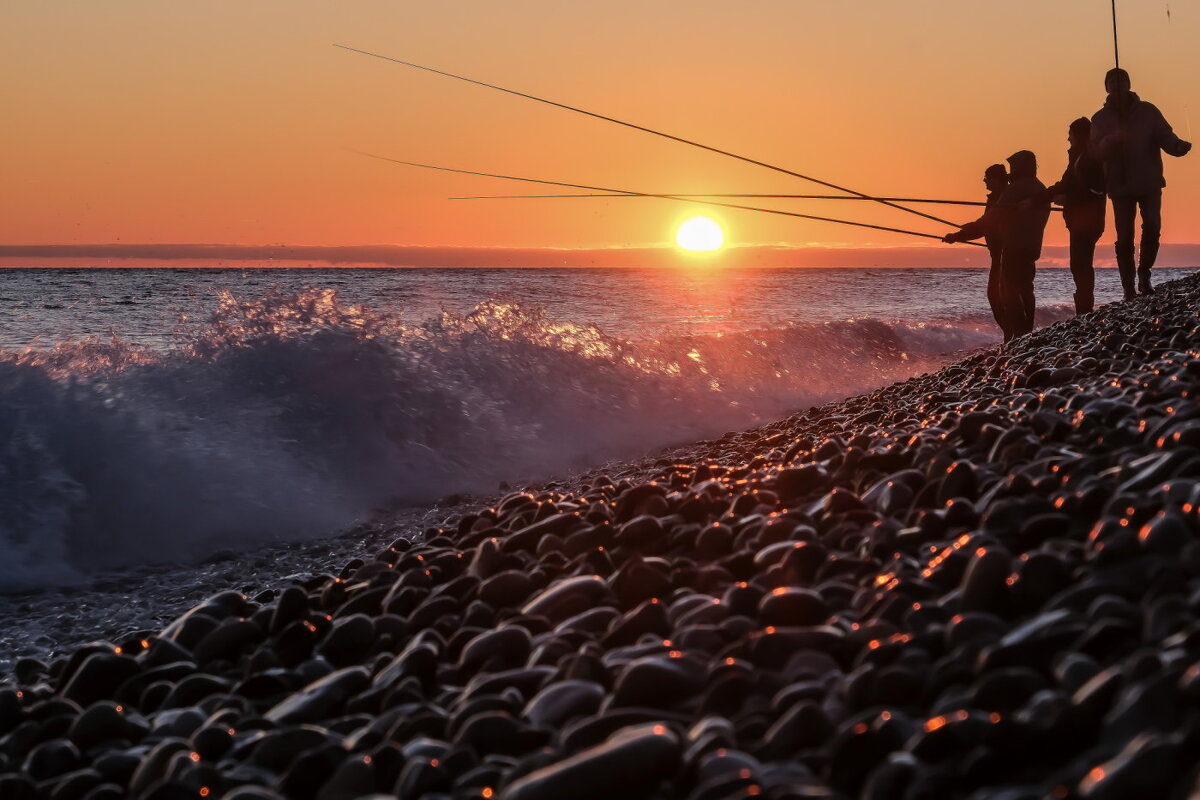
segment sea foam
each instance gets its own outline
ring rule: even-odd
[[[114,338],[62,343],[50,349],[0,355],[0,591],[67,582],[94,571],[140,563],[197,559],[218,550],[328,535],[386,503],[423,503],[453,492],[488,492],[500,481],[533,480],[712,436],[923,372],[946,361],[949,353],[995,343],[994,329],[983,316],[916,324],[865,318],[629,342],[588,325],[550,318],[542,309],[489,300],[463,316],[446,313],[415,326],[368,308],[343,304],[331,290],[311,290],[244,299],[225,292],[207,325],[161,352],[138,348]],[[1044,322],[1068,313],[1060,307],[1043,313]]]

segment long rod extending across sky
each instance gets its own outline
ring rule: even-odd
[[[888,197],[875,197],[865,198],[853,196],[761,193],[672,193],[652,194],[630,193],[586,193],[582,194],[494,195],[453,196],[446,199],[453,200],[498,200],[521,199],[567,199],[602,198],[670,197],[686,199],[699,198],[718,198],[797,199],[845,201],[883,200],[901,202],[964,206],[983,207],[988,204],[983,201],[949,200],[941,199]],[[1052,206],[1051,211],[1063,211],[1060,206]]]
[[[869,200],[946,225],[957,227],[957,224],[933,215],[806,175],[798,172],[650,128],[515,90],[388,56],[335,43],[337,48],[425,71],[532,100],[651,134],[795,177]]]
[[[662,196],[685,198],[742,198],[765,199],[799,199],[845,201],[883,201],[968,206],[986,206],[984,201],[947,200],[899,197],[864,197],[841,195],[817,195],[773,193],[662,193]],[[625,198],[661,195],[589,193],[585,194],[499,195],[454,196],[447,199],[454,200],[527,199],[607,198]]]
[[[515,176],[490,173],[405,161],[362,151],[352,151],[361,155],[395,164],[447,172],[571,188],[610,193],[622,196],[655,197],[662,199],[734,209],[752,211],[892,232],[925,238],[942,240],[943,236],[904,229],[775,209],[666,195],[643,193],[626,190]],[[976,242],[963,242],[970,245],[985,246]],[[952,223],[946,223],[956,228],[961,227]]]

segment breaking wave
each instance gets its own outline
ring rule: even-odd
[[[226,293],[206,327],[163,352],[136,347],[116,339],[64,343],[48,350],[0,354],[0,590],[71,580],[87,572],[143,562],[196,559],[219,549],[326,535],[388,502],[420,503],[454,492],[494,490],[497,481],[534,479],[715,435],[914,375],[946,361],[946,353],[995,343],[993,328],[984,317],[919,325],[868,319],[630,342],[592,326],[551,319],[541,310],[490,300],[463,317],[445,313],[420,325],[405,325],[368,308],[346,306],[328,289],[245,299]]]

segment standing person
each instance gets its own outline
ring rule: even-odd
[[[1000,224],[1003,251],[1001,263],[1003,303],[1009,316],[1012,335],[1018,336],[1032,332],[1035,312],[1034,281],[1037,261],[1040,257],[1044,233],[1050,212],[1050,204],[1046,194],[1046,187],[1037,177],[1037,164],[1035,154],[1023,149],[1009,157],[1009,183],[996,204],[996,210],[1002,214]]]
[[[1117,235],[1115,250],[1125,298],[1134,297],[1135,260],[1134,255],[1134,220],[1140,208],[1142,223],[1140,258],[1136,268],[1137,290],[1143,294],[1152,293],[1150,273],[1158,252],[1160,239],[1162,190],[1166,184],[1163,174],[1162,151],[1179,158],[1190,152],[1191,144],[1178,138],[1157,107],[1141,99],[1130,90],[1130,78],[1125,70],[1116,67],[1105,75],[1105,87],[1108,94],[1104,107],[1092,116],[1091,142],[1103,165],[1106,191],[1112,200],[1114,221]]]
[[[1091,120],[1084,117],[1071,122],[1068,134],[1068,162],[1061,179],[1048,189],[1048,195],[1062,203],[1064,221],[1070,236],[1070,268],[1076,288],[1074,299],[1076,314],[1088,313],[1094,309],[1094,270],[1093,263],[1096,244],[1105,227],[1106,205],[1103,168],[1090,151]]]
[[[983,237],[990,255],[990,264],[987,288],[987,297],[993,316],[1003,333],[1006,342],[1012,338],[1009,328],[1009,316],[1003,304],[1004,296],[1000,285],[1001,275],[1002,244],[998,218],[994,211],[995,204],[1008,184],[1008,174],[1003,164],[993,164],[985,170],[983,180],[987,193],[985,211],[979,219],[963,225],[959,230],[946,235],[942,240],[948,243],[965,242]]]

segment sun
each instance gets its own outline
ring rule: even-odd
[[[684,250],[695,252],[710,252],[718,250],[724,245],[724,232],[719,224],[710,218],[702,216],[696,216],[685,220],[677,229],[675,239],[677,246]]]

